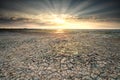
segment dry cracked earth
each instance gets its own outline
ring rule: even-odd
[[[120,80],[120,30],[114,31],[116,30],[110,31],[84,31],[80,31],[67,33],[58,34],[52,33],[45,33],[47,34],[42,33],[22,32],[10,32],[4,31],[0,32],[0,80]]]

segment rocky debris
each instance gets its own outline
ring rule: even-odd
[[[1,36],[0,37],[0,80],[120,80],[120,48],[119,50],[120,45],[120,41],[115,42],[113,37],[112,41],[107,35],[107,38],[105,34],[97,34],[93,32],[87,33],[77,32],[79,33],[69,34],[61,34],[57,35],[50,34],[40,35],[27,35],[25,33],[23,38],[23,34],[9,35],[9,38],[7,35]],[[115,39],[116,40],[116,36]]]

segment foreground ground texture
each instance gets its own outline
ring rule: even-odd
[[[76,32],[63,33],[59,34],[60,33],[47,33],[41,32],[43,33],[22,32],[10,32],[4,31],[0,32],[0,80],[120,80],[120,30],[104,30],[100,31],[96,30],[92,30],[84,31],[81,30]]]

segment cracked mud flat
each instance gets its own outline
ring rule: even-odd
[[[51,34],[49,33],[45,34],[28,32],[24,33],[20,32],[8,32],[6,31],[0,32],[0,80],[120,80],[120,30],[110,30],[104,31],[106,30],[100,31],[88,31],[90,30],[86,31],[79,30],[81,31],[67,33],[59,34],[54,34],[56,33]]]

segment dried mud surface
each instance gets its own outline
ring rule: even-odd
[[[25,34],[27,33],[16,32],[18,33],[10,32],[1,32],[0,35],[0,80],[120,80],[120,33],[110,33],[95,31],[89,31],[85,32],[79,31],[80,32],[57,34],[42,34],[38,33],[34,34],[30,33]]]

